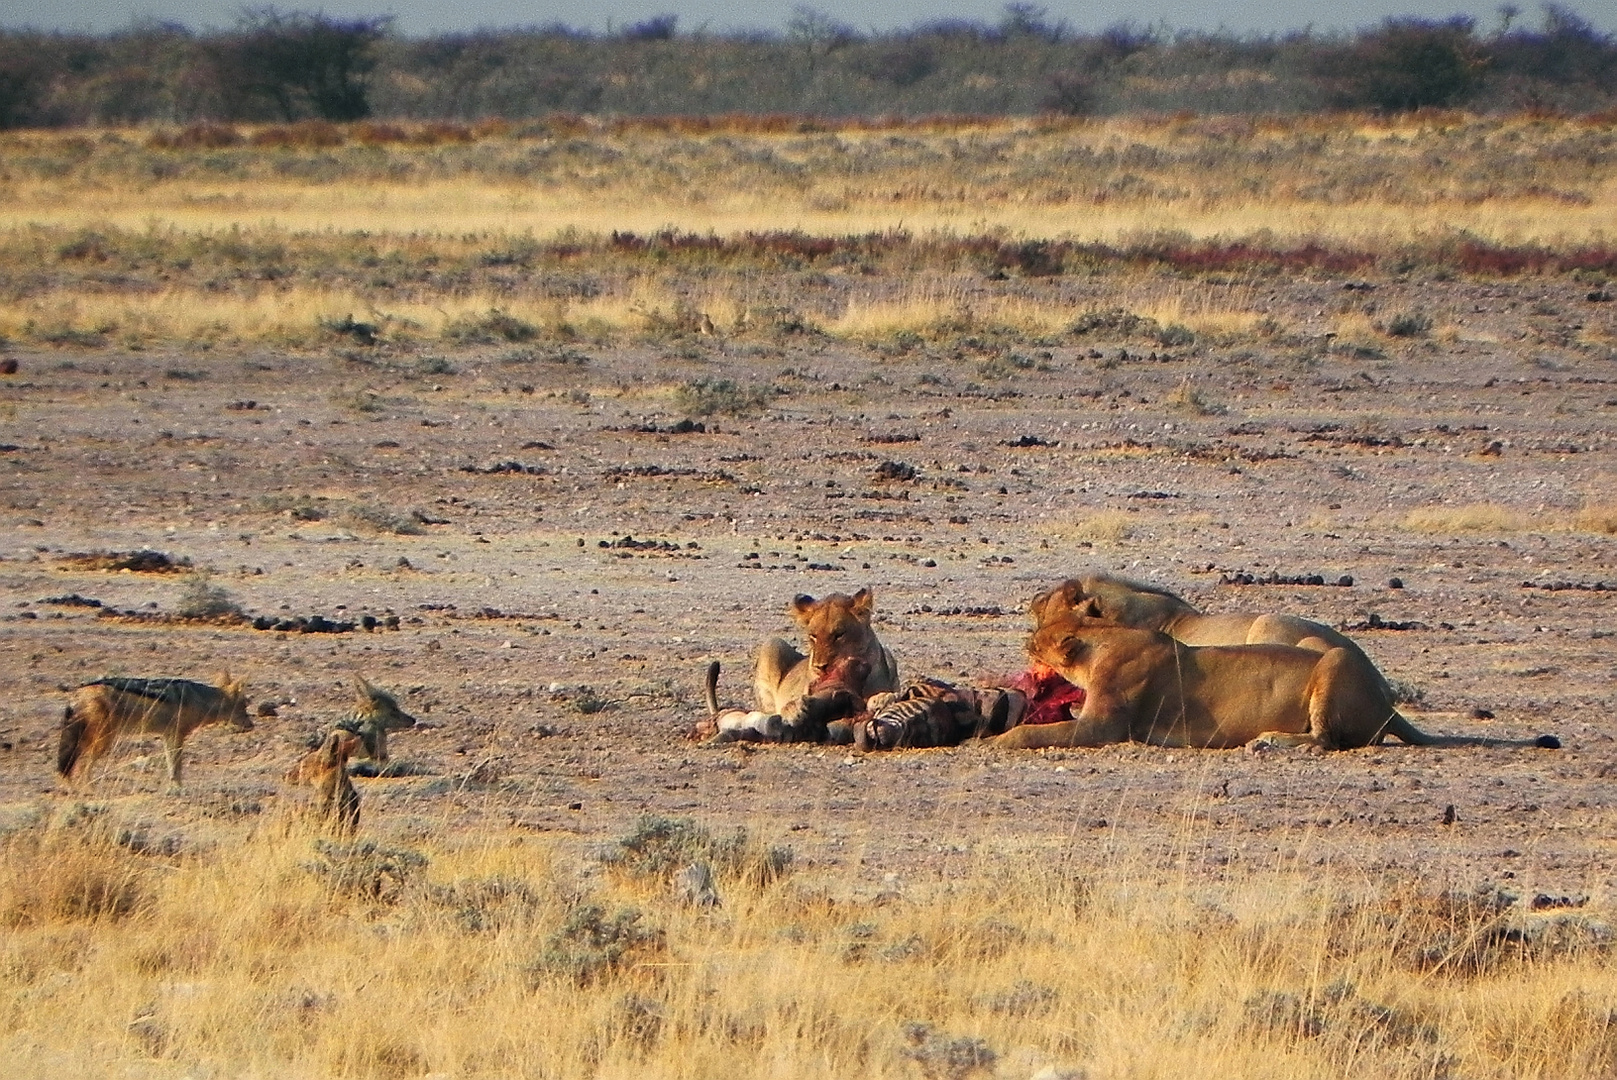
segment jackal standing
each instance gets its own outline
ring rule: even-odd
[[[59,737],[57,771],[69,778],[82,761],[87,768],[107,752],[123,733],[156,734],[162,738],[170,782],[176,789],[181,783],[183,743],[193,730],[210,724],[227,721],[234,731],[250,731],[254,726],[247,713],[244,680],[234,680],[225,672],[215,686],[182,679],[107,678],[85,684],[72,691],[65,710]]]

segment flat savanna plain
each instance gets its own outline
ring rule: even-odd
[[[1617,584],[1617,308],[1600,274],[1557,272],[1488,277],[1392,264],[1194,273],[1129,264],[1069,273],[768,265],[745,272],[758,315],[730,284],[725,318],[704,320],[709,271],[673,258],[668,268],[591,268],[579,278],[682,297],[628,325],[562,330],[488,306],[457,334],[358,332],[324,310],[297,342],[239,329],[202,345],[104,326],[53,347],[19,333],[0,392],[5,437],[0,566],[0,819],[15,836],[91,810],[163,857],[219,862],[240,844],[307,845],[279,776],[348,705],[355,674],[393,691],[422,724],[391,739],[397,775],[361,781],[363,838],[408,849],[535,844],[575,893],[599,878],[596,861],[649,814],[791,846],[795,887],[880,919],[978,883],[1057,876],[1164,897],[1189,925],[1239,916],[1254,882],[1329,882],[1351,896],[1505,895],[1519,920],[1575,917],[1598,943],[1617,900],[1613,629]],[[1328,754],[1111,749],[999,754],[972,747],[857,756],[840,747],[699,747],[683,737],[702,712],[700,673],[719,658],[725,703],[749,700],[751,651],[788,626],[789,597],[873,587],[879,632],[906,674],[978,682],[1021,670],[1026,602],[1043,586],[1092,567],[1171,587],[1205,609],[1294,611],[1347,629],[1412,700],[1408,714],[1429,731],[1513,739],[1554,733],[1563,749],[1382,747]],[[248,677],[253,702],[276,706],[246,735],[209,727],[188,742],[186,794],[165,795],[160,768],[128,746],[76,792],[51,772],[64,688],[108,674],[204,678],[223,669]],[[1105,1038],[1063,1042],[1039,1024],[995,1062],[923,1030],[905,1043],[896,1021],[948,1014],[953,1031],[989,1032],[953,1004],[883,1001],[888,1040],[838,1058],[799,1015],[798,1043],[769,1057],[779,1075],[954,1075],[1059,1066],[1125,1076],[1173,1066],[1258,1076],[1266,1067],[1182,1029],[1158,1058],[1105,1052]],[[399,1033],[394,1057],[223,1051],[187,1026],[172,983],[159,981],[169,1035],[115,1034],[70,1052],[37,1033],[6,1044],[26,1070],[89,1060],[301,1062],[311,1072],[399,1075],[486,1067]],[[1550,1047],[1506,1053],[1538,1020],[1502,1024],[1491,1057],[1444,1034],[1396,1040],[1312,983],[1311,996],[1379,1034],[1364,1058],[1385,1075],[1567,1075]],[[685,1007],[640,985],[660,1020],[649,1037],[619,1015],[602,1045],[550,1067],[553,1075],[650,1066],[664,1074],[721,1075],[725,1066],[660,1049]],[[1306,1010],[1247,1039],[1287,1042],[1272,1068],[1338,1070],[1358,1052],[1328,1042]],[[250,618],[379,619],[377,629],[315,634],[183,614],[233,602]],[[76,554],[143,549],[188,561],[190,574],[92,570]],[[835,332],[831,312],[858,291],[898,298],[887,319]],[[49,302],[48,272],[13,266],[19,304]],[[69,255],[76,295],[118,291]],[[1612,1044],[1578,1042],[1578,1067],[1610,1068]],[[1264,1008],[1261,985],[1237,987],[1247,1025]],[[776,1044],[730,1033],[730,1054]],[[1604,947],[1576,960],[1610,974]],[[28,994],[56,994],[31,968]],[[1320,574],[1325,586],[1264,582]],[[1144,983],[1191,985],[1183,970]]]

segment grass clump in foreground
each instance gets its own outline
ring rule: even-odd
[[[769,849],[717,838],[689,821],[646,819],[624,840],[608,874],[585,878],[550,843],[516,831],[395,848],[385,843],[319,844],[283,820],[231,825],[205,845],[144,843],[100,812],[36,817],[0,840],[0,1057],[21,1073],[216,1070],[233,1074],[650,1077],[745,1075],[899,1078],[1078,1074],[1101,1077],[1593,1076],[1617,1066],[1611,929],[1587,912],[1535,913],[1503,892],[1433,892],[1386,880],[1251,866],[1208,880],[1049,848],[864,899],[836,878],[721,872],[722,904],[697,908],[669,889],[668,869],[692,856]]]

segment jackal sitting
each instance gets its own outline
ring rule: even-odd
[[[348,777],[346,766],[349,757],[361,748],[363,740],[357,735],[341,731],[331,731],[320,747],[305,755],[283,778],[291,785],[312,785],[317,791],[316,813],[341,835],[351,835],[357,830],[359,818],[359,795]]]
[[[387,731],[413,728],[417,722],[416,718],[400,709],[393,695],[372,685],[362,677],[356,677],[355,709],[353,715],[334,724],[336,728],[358,736],[363,745],[364,756],[372,762],[378,770],[388,762]]]
[[[254,726],[247,713],[244,680],[233,680],[226,672],[215,687],[183,679],[107,678],[83,685],[71,692],[60,731],[56,770],[65,777],[71,776],[81,761],[91,764],[105,754],[123,733],[158,734],[163,741],[169,779],[176,789],[181,783],[183,742],[194,729],[214,723],[227,721],[234,731],[249,731]]]

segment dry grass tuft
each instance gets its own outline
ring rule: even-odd
[[[1121,510],[1111,509],[1081,512],[1069,519],[1056,522],[1046,527],[1046,531],[1062,539],[1109,546],[1119,544],[1133,536],[1137,522],[1137,517]]]
[[[1492,532],[1515,532],[1527,527],[1522,515],[1508,507],[1495,503],[1472,503],[1457,507],[1439,506],[1424,507],[1413,510],[1404,518],[1404,526],[1412,531],[1428,533]]]
[[[1608,1021],[1617,1005],[1608,929],[1591,914],[1536,916],[1504,893],[1428,894],[1386,882],[1254,866],[1201,882],[1063,847],[992,858],[969,873],[864,900],[848,899],[847,883],[784,867],[779,848],[678,820],[647,819],[617,846],[610,873],[583,877],[547,843],[515,832],[397,847],[371,841],[317,844],[288,822],[257,822],[185,855],[147,855],[95,813],[71,823],[24,825],[5,839],[0,871],[0,1053],[17,1072],[99,1074],[206,1061],[221,1072],[375,1078],[434,1073],[468,1077],[773,1075],[847,1077],[1090,1075],[1325,1078],[1346,1075],[1602,1075],[1617,1057]],[[715,866],[717,897],[702,904],[673,887],[692,858]]]
[[[1609,504],[1587,504],[1578,513],[1575,520],[1576,528],[1586,532],[1605,535],[1617,535],[1617,505]]]

